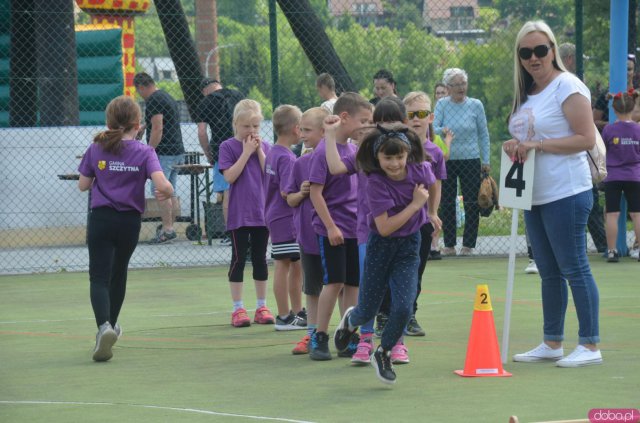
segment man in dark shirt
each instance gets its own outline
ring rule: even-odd
[[[158,89],[152,77],[145,73],[137,73],[134,78],[134,85],[139,94],[145,101],[145,126],[147,143],[155,149],[164,173],[167,178],[171,183],[175,190],[178,172],[173,166],[184,163],[184,148],[181,131],[178,104],[168,93]],[[156,244],[165,243],[177,237],[173,226],[174,220],[173,210],[178,208],[177,201],[174,197],[167,200],[158,202],[161,213],[162,227],[150,242]],[[152,192],[156,188],[152,185]]]
[[[229,185],[219,171],[218,164],[218,154],[219,148],[223,141],[233,137],[234,133],[233,126],[233,112],[235,105],[245,97],[239,91],[225,88],[218,80],[206,78],[202,83],[202,92],[204,96],[199,105],[196,118],[199,142],[207,159],[213,166],[213,191],[218,194],[218,201],[222,200],[224,220],[226,224],[228,208],[228,194]],[[211,132],[211,138],[207,136],[207,125]]]

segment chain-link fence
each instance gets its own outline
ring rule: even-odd
[[[458,183],[444,182],[441,214],[446,226],[440,246],[474,247],[479,255],[508,253],[511,210],[496,210],[488,217],[478,217],[477,192],[481,165],[491,165],[491,175],[498,180],[500,146],[508,136],[506,121],[512,100],[513,42],[523,20],[546,18],[560,42],[575,41],[574,5],[572,0],[521,2],[477,0],[451,2],[412,0],[309,0],[189,0],[125,1],[113,0],[34,0],[23,2],[0,0],[0,125],[2,201],[0,228],[0,273],[87,269],[89,257],[85,247],[88,195],[77,190],[78,163],[95,134],[104,128],[104,108],[111,99],[122,94],[136,96],[144,110],[145,102],[134,90],[133,76],[143,71],[179,103],[182,138],[188,164],[208,164],[198,138],[198,107],[203,98],[202,79],[211,78],[261,103],[265,119],[261,128],[263,139],[272,142],[271,110],[280,103],[294,104],[304,110],[322,103],[314,82],[320,72],[332,73],[339,91],[354,90],[368,98],[376,98],[374,76],[381,68],[391,72],[398,97],[420,89],[431,96],[435,130],[449,129],[453,134],[448,165],[449,175],[457,175]],[[211,189],[211,169],[194,166],[180,172],[176,188],[180,203],[177,213],[177,239],[163,245],[149,245],[161,218],[152,202],[145,215],[140,242],[130,264],[135,267],[211,265],[229,263],[230,247],[222,241],[224,230],[221,207]],[[584,32],[585,80],[595,94],[606,86],[608,51],[608,2],[598,0],[584,10],[599,16]],[[449,98],[461,93],[483,105],[484,113],[475,124],[450,109]],[[464,68],[469,81],[448,80],[449,96],[436,105],[434,91],[446,68]],[[597,245],[589,238],[589,249],[604,248],[603,219],[596,219],[589,228]],[[525,254],[524,226],[521,220],[518,251]],[[635,240],[629,231],[629,246]]]

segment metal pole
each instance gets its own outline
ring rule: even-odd
[[[610,70],[609,74],[610,84],[609,92],[625,92],[627,89],[627,81],[626,68],[628,45],[628,26],[629,4],[629,0],[610,0],[611,9],[610,16],[610,52],[609,56]],[[626,256],[628,252],[626,240],[626,215],[627,209],[626,202],[623,197],[621,201],[620,216],[618,222],[618,234],[616,247],[620,256]],[[613,123],[616,118],[610,102],[609,107],[609,122]]]
[[[576,68],[576,75],[580,80],[584,80],[584,70],[583,47],[583,0],[575,0],[575,40],[576,50],[575,54]]]
[[[274,110],[280,103],[279,71],[278,62],[278,51],[277,28],[276,0],[269,0],[269,16],[270,38],[270,48],[271,70],[272,98],[272,106]]]

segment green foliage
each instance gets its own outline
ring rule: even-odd
[[[184,95],[179,82],[175,81],[166,80],[162,80],[157,82],[156,84],[158,88],[166,92],[171,95],[174,99],[178,101],[180,100],[184,100]]]
[[[263,94],[257,86],[253,86],[249,91],[247,97],[260,103],[262,110],[263,116],[265,120],[270,120],[272,117],[273,107],[271,101],[267,96]]]

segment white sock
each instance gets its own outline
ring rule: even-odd
[[[233,304],[234,308],[234,312],[241,308],[244,308],[243,301],[241,300],[239,301],[234,301]]]
[[[266,299],[257,299],[257,305],[256,307],[258,308],[266,306]]]

